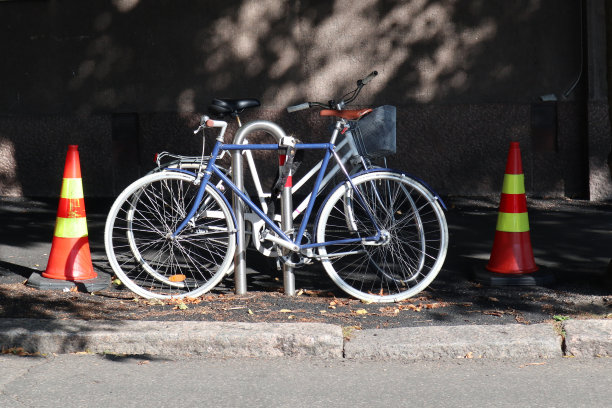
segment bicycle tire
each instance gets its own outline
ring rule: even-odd
[[[390,171],[374,171],[354,177],[351,181],[363,199],[364,204],[355,193],[350,183],[346,182],[331,193],[323,206],[316,227],[316,240],[320,243],[351,238],[363,238],[376,235],[376,230],[364,206],[368,208],[381,229],[384,239],[377,243],[363,241],[354,243],[336,244],[319,247],[318,252],[324,268],[332,280],[345,292],[364,301],[379,302],[395,302],[411,297],[422,291],[434,280],[444,263],[448,246],[448,229],[444,213],[437,200],[431,192],[419,182],[403,174]]]
[[[116,275],[130,290],[145,298],[168,298],[197,297],[210,290],[224,277],[232,263],[236,239],[233,215],[224,198],[210,185],[205,186],[204,196],[196,214],[185,228],[175,238],[171,238],[172,233],[182,221],[193,204],[199,187],[193,182],[197,179],[189,174],[174,172],[159,172],[144,177],[131,184],[119,195],[109,212],[105,228],[105,246],[109,263]]]

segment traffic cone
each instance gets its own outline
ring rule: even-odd
[[[532,274],[540,269],[535,262],[531,241],[524,182],[524,178],[519,142],[511,142],[504,178],[494,241],[489,261],[485,268],[490,272],[485,278],[490,283],[496,285],[534,285],[550,281],[550,276]]]
[[[95,279],[97,275],[93,268],[90,251],[80,166],[79,154],[77,145],[69,145],[64,171],[54,235],[47,268],[41,275],[45,278],[71,281]]]
[[[489,262],[486,267],[491,272],[510,274],[522,274],[534,272],[539,269],[535,263],[531,243],[522,165],[519,142],[511,142],[503,184],[494,243]]]
[[[27,282],[28,286],[38,289],[73,290],[92,292],[106,289],[110,283],[110,276],[104,273],[99,277],[93,269],[89,244],[79,157],[78,146],[69,144],[65,165],[53,240],[46,270],[42,274],[37,271],[33,272]]]

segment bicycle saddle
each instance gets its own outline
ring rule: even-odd
[[[224,115],[225,114],[229,114],[234,115],[241,112],[245,109],[260,106],[260,100],[252,98],[238,99],[221,99],[215,98],[209,106],[209,110],[213,113]]]
[[[367,114],[373,111],[370,107],[365,109],[349,110],[337,110],[325,109],[320,111],[320,116],[330,116],[339,117],[348,120],[358,120]]]

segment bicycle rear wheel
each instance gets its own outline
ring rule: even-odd
[[[187,215],[194,203],[199,186],[194,184],[195,176],[177,172],[160,172],[143,177],[126,188],[119,196],[111,208],[107,219],[105,231],[105,244],[108,260],[117,277],[132,291],[143,297],[167,298],[196,297],[210,290],[224,277],[232,263],[235,249],[235,227],[231,211],[223,198],[212,186],[207,185],[199,208],[186,227],[173,239],[172,234]]]
[[[333,244],[318,248],[324,268],[334,282],[347,293],[362,300],[377,302],[394,302],[413,296],[428,286],[438,274],[445,260],[448,244],[448,230],[444,213],[435,197],[419,182],[400,173],[385,171],[376,171],[355,177],[352,181],[361,198],[356,193],[348,182],[338,187],[329,197],[322,208],[316,228],[316,239],[318,243],[357,238],[365,239],[359,242]],[[377,234],[369,213],[373,216],[381,231],[381,239],[376,242],[364,240]]]

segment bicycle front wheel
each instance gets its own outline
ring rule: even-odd
[[[212,186],[207,185],[199,208],[186,227],[176,237],[172,235],[194,204],[199,187],[192,175],[176,172],[160,172],[143,177],[126,188],[119,196],[111,208],[107,219],[105,231],[105,244],[108,260],[117,277],[130,289],[138,295],[148,298],[165,298],[196,297],[210,290],[224,277],[232,263],[235,249],[235,227],[231,211],[223,198]]]
[[[435,279],[445,260],[448,244],[448,230],[444,214],[437,200],[426,187],[417,181],[400,173],[385,171],[376,171],[355,177],[352,181],[355,189],[347,182],[337,188],[329,197],[322,209],[316,229],[317,242],[321,243],[359,238],[361,241],[349,243],[336,242],[319,248],[319,253],[324,268],[333,281],[348,294],[360,299],[373,302],[394,302],[413,296],[423,290]],[[374,219],[380,230],[380,239],[374,241],[365,239],[377,235]]]

